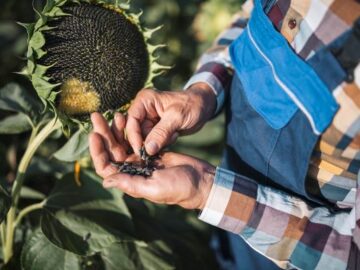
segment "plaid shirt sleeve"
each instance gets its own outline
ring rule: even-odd
[[[273,188],[261,185],[250,179],[221,168],[217,168],[215,180],[206,204],[199,218],[206,222],[239,235],[258,252],[272,260],[280,267],[284,269],[347,269],[347,265],[353,264],[354,256],[359,256],[360,236],[360,202],[359,177],[357,193],[356,205],[349,211],[332,212],[325,207],[312,207],[306,201]]]
[[[224,103],[225,97],[229,89],[233,74],[233,68],[228,50],[230,44],[234,40],[241,34],[248,21],[239,15],[235,15],[233,22],[230,27],[221,33],[214,43],[212,47],[203,54],[200,59],[196,70],[194,74],[186,84],[184,88],[185,90],[195,83],[203,82],[209,85],[216,95],[217,99],[217,106],[215,114],[220,111]]]

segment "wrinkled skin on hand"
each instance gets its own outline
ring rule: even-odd
[[[178,135],[186,135],[191,134],[199,130],[213,114],[216,106],[216,98],[214,92],[207,84],[201,83],[193,84],[187,91],[160,91],[145,89],[139,92],[131,106],[128,112],[128,118],[126,126],[129,142],[135,152],[140,149],[144,141],[146,150],[151,156],[155,154],[167,145],[175,141]]]
[[[176,204],[188,209],[203,209],[212,186],[215,172],[215,168],[206,162],[190,156],[168,152],[160,153],[155,165],[157,169],[148,177],[117,172],[119,170],[111,164],[111,162],[140,161],[140,156],[135,154],[128,154],[130,146],[125,139],[124,131],[126,120],[124,116],[117,113],[110,128],[105,120],[100,113],[93,113],[91,117],[94,129],[89,138],[90,151],[97,174],[104,179],[103,186],[106,188],[117,188],[131,196],[138,198],[143,198],[156,203],[167,204]]]

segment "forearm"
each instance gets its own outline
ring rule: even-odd
[[[345,211],[334,213],[323,207],[311,207],[306,201],[281,191],[260,185],[250,179],[219,168],[216,172],[216,177],[205,207],[200,217],[204,221],[228,231],[235,233],[244,238],[253,248],[271,259],[282,268],[323,269],[326,263],[330,263],[334,269],[346,269],[350,252],[351,243],[359,229],[355,224],[355,208],[350,212]]]
[[[213,90],[207,83],[200,82],[192,85],[191,86],[185,93],[192,97],[191,98],[195,100],[195,104],[200,107],[199,108],[200,113],[202,116],[202,124],[209,120],[209,119],[214,115],[217,103],[216,99],[216,95]]]

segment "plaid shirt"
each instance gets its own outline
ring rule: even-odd
[[[214,183],[205,207],[200,216],[201,220],[236,234],[243,238],[257,251],[270,259],[282,268],[317,269],[345,269],[358,263],[354,255],[360,256],[360,173],[360,64],[355,71],[355,79],[353,83],[342,83],[332,92],[340,107],[330,127],[323,133],[313,154],[309,167],[306,185],[310,194],[321,199],[325,199],[342,210],[334,212],[326,207],[313,207],[307,202],[295,196],[273,188],[261,185],[254,179],[249,179],[221,168],[217,169]],[[278,0],[269,7],[265,6],[265,10],[274,25],[284,36],[297,54],[303,59],[307,59],[323,46],[328,44],[351,27],[356,18],[360,16],[360,3],[354,0]],[[252,8],[252,2],[248,1],[229,29],[225,30],[210,49],[201,57],[197,71],[184,88],[198,82],[206,82],[217,95],[217,112],[222,108],[226,94],[229,90],[233,74],[233,69],[228,50],[229,44],[242,33]]]

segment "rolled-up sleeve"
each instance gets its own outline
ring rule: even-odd
[[[261,185],[254,180],[221,168],[217,168],[214,182],[205,207],[199,217],[203,221],[236,234],[245,239],[248,244],[258,252],[272,260],[280,267],[284,269],[346,269],[354,254],[359,254],[359,230],[360,222],[358,210],[360,206],[360,194],[357,192],[357,200],[354,207],[349,211],[343,211],[333,212],[325,207],[314,207],[302,199],[279,190]]]
[[[217,105],[215,113],[216,114],[222,109],[225,98],[229,90],[234,72],[229,53],[229,46],[233,40],[235,40],[242,32],[247,23],[247,19],[243,19],[240,15],[235,15],[233,22],[230,27],[221,33],[214,43],[212,47],[203,54],[199,60],[198,65],[194,74],[186,84],[184,90],[188,89],[192,85],[200,82],[208,84],[215,94],[217,98]]]

